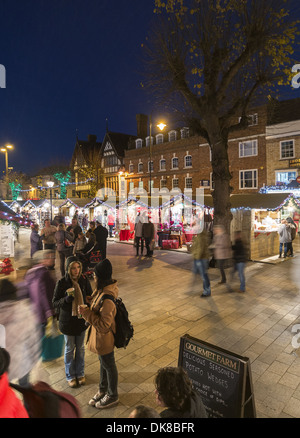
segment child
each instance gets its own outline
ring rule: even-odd
[[[76,253],[81,251],[85,246],[87,244],[87,240],[83,232],[79,232],[78,235],[78,236],[75,242],[73,251],[73,255],[76,255]]]

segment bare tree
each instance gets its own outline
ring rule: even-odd
[[[247,126],[247,113],[251,107],[274,93],[277,85],[287,81],[291,72],[291,56],[298,31],[298,25],[284,7],[290,1],[274,0],[164,0],[155,0],[157,19],[145,47],[147,74],[145,83],[159,98],[161,102],[169,102],[197,132],[206,139],[211,148],[214,189],[213,194],[215,223],[222,223],[229,229],[231,218],[230,206],[231,180],[228,157],[228,137],[230,132]]]

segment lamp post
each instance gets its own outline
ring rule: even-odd
[[[149,192],[150,198],[151,200],[152,190],[152,116],[150,113],[149,120],[149,138],[150,136],[149,143],[149,187]],[[161,131],[165,128],[166,125],[164,123],[160,122],[157,126]]]
[[[54,186],[54,182],[52,181],[48,181],[47,184],[50,189],[50,207],[51,211],[50,214],[50,219],[52,225],[52,187]]]
[[[8,179],[8,150],[12,150],[13,148],[13,146],[11,145],[6,145],[6,146],[1,148],[0,151],[4,153],[5,155],[5,168],[6,168],[5,172],[6,180]]]

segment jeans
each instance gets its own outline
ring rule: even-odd
[[[112,234],[114,225],[108,225],[109,229],[109,236],[112,237]]]
[[[84,346],[85,334],[84,330],[80,335],[74,336],[64,335],[65,343],[65,352],[64,354],[65,370],[67,381],[70,381],[76,378],[84,377],[84,363],[85,351]]]
[[[146,256],[151,256],[153,255],[153,251],[150,249],[151,239],[152,238],[145,237],[145,243],[146,249],[147,251]]]
[[[245,291],[245,274],[244,276],[245,263],[243,262],[239,262],[241,263],[235,263],[232,274],[233,277],[234,272],[237,271],[238,271],[238,273],[240,281],[240,289],[241,291]]]
[[[118,373],[115,361],[114,352],[113,350],[111,353],[104,355],[99,355],[100,365],[100,381],[99,388],[100,392],[107,392],[108,395],[113,398],[118,397]]]
[[[137,237],[135,237],[136,251],[136,255],[138,255],[139,251],[139,244],[141,240],[141,256],[143,253],[144,245],[144,241],[142,237],[135,236]]]
[[[210,281],[207,273],[208,265],[208,260],[204,259],[199,259],[201,260],[194,260],[194,274],[198,274],[202,277],[203,281],[203,294],[205,295],[209,295],[211,294]]]
[[[279,249],[279,253],[280,257],[282,253],[282,249],[284,246],[284,256],[288,255],[287,254],[287,243],[280,243]]]

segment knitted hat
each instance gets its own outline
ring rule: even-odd
[[[99,277],[102,281],[111,279],[112,275],[112,267],[111,263],[108,259],[104,259],[104,260],[98,263],[94,269],[94,271],[97,277]]]
[[[13,300],[17,299],[17,289],[15,285],[9,280],[4,278],[0,280],[0,302],[2,302],[8,300]]]

